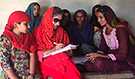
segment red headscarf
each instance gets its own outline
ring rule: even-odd
[[[3,35],[7,36],[8,38],[11,42],[14,47],[19,49],[22,50],[29,52],[35,52],[36,50],[35,49],[35,45],[31,42],[34,42],[34,40],[32,40],[32,35],[30,34],[21,34],[18,36],[14,33],[12,31],[14,27],[14,23],[16,22],[20,22],[24,21],[29,22],[30,20],[30,19],[26,13],[22,11],[16,11],[12,13],[9,17],[8,22],[3,33]]]
[[[35,32],[35,36],[37,41],[39,51],[40,50],[46,50],[50,49],[54,47],[54,42],[58,43],[62,43],[66,44],[69,43],[69,39],[67,33],[63,30],[64,29],[60,26],[59,25],[56,31],[54,31],[54,26],[52,22],[53,20],[53,16],[52,18],[53,14],[52,16],[53,12],[53,7],[50,8],[45,12],[42,20],[40,24],[36,30]]]

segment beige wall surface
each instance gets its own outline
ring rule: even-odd
[[[135,5],[135,0],[0,0],[0,33],[1,35],[3,31],[7,21],[9,14],[16,10],[21,10],[25,11],[25,10],[30,3],[36,1],[40,3],[42,9],[42,13],[45,9],[43,8],[50,6],[59,6],[59,7],[68,9],[72,12],[74,12],[78,9],[84,9],[90,14],[91,14],[91,10],[94,5],[97,4],[106,4],[113,8],[113,9],[118,16],[126,20],[131,24],[133,29],[132,30],[134,33],[135,34],[135,7],[134,3]]]

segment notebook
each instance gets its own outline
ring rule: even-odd
[[[76,49],[78,45],[68,44],[68,45],[62,48],[52,52],[48,54],[43,54],[43,58],[45,58],[51,55],[53,55],[57,54],[62,53],[69,50]]]

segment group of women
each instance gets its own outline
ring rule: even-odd
[[[86,71],[91,71],[103,73],[114,72],[118,72],[122,70],[129,69],[134,71],[135,67],[134,64],[135,64],[134,60],[135,56],[135,39],[129,28],[129,25],[127,21],[123,20],[116,16],[114,12],[109,6],[105,5],[97,5],[93,8],[91,20],[89,21],[87,17],[87,13],[82,9],[75,12],[74,17],[74,21],[71,21],[71,16],[67,10],[62,10],[58,7],[49,7],[44,13],[42,19],[39,13],[40,11],[40,5],[34,1],[28,8],[26,12],[20,11],[14,11],[9,17],[3,33],[0,38],[0,65],[3,71],[4,75],[4,79],[33,79],[36,73],[36,69],[39,69],[40,78],[37,79],[82,79],[81,75],[72,58],[68,51],[53,55],[47,56],[49,57],[44,58],[44,55],[46,55],[62,48],[70,43],[79,45],[77,49],[73,51],[73,54],[81,56],[88,59],[87,61],[83,63],[83,66]],[[37,55],[37,58],[34,56]],[[35,60],[38,58],[38,61]]]

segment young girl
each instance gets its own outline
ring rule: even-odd
[[[69,39],[67,34],[60,25],[60,22],[62,18],[61,9],[57,7],[50,7],[44,14],[44,16],[42,20],[40,25],[39,26],[36,31],[36,38],[38,46],[38,55],[40,62],[41,71],[43,76],[43,79],[49,78],[51,77],[53,79],[80,79],[80,74],[73,63],[71,61],[67,54],[65,52],[43,58],[43,54],[47,54],[52,52],[56,50],[61,48],[69,43]]]
[[[41,19],[40,12],[40,5],[36,2],[34,2],[30,4],[26,10],[26,12],[31,19],[30,23],[29,21],[30,26],[29,31],[32,32],[37,25],[38,27],[38,23],[39,24]]]
[[[10,15],[4,31],[0,38],[0,61],[2,69],[5,75],[5,79],[33,79],[34,73],[34,53],[36,50],[34,49],[36,49],[33,43],[33,41],[30,34],[27,34],[28,30],[28,26],[29,18],[25,12],[21,11],[15,11]]]

